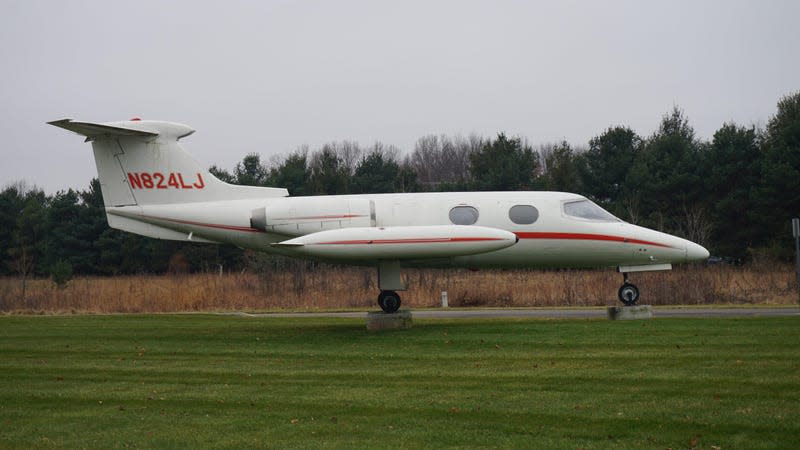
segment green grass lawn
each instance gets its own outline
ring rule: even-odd
[[[417,320],[412,330],[367,334],[363,319],[287,319],[192,315],[0,317],[0,446],[5,447],[381,447],[480,446],[558,448],[800,448],[800,318],[684,319],[620,322],[598,320]]]

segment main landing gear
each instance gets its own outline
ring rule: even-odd
[[[399,308],[401,304],[401,300],[399,295],[395,291],[389,290],[382,290],[378,297],[378,303],[383,311],[387,313],[395,313]]]
[[[628,281],[628,274],[623,272],[623,277],[624,281],[623,285],[619,288],[618,294],[620,301],[626,306],[632,306],[636,305],[640,295],[639,290],[636,286]]]
[[[396,291],[407,289],[401,278],[401,267],[399,261],[382,261],[378,266],[378,285],[381,290],[378,296],[378,304],[385,313],[393,313],[397,312],[401,304],[401,300]]]

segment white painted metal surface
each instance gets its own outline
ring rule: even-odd
[[[662,270],[672,264],[706,259],[709,253],[701,246],[678,237],[629,224],[612,217],[578,194],[555,192],[467,192],[288,197],[285,189],[229,185],[217,179],[183,150],[177,141],[194,131],[185,125],[152,121],[132,121],[97,124],[64,120],[50,123],[83,135],[92,140],[109,223],[112,227],[156,238],[231,243],[237,246],[286,255],[374,265],[389,260],[403,260],[405,265],[437,265],[470,267],[595,267],[634,266],[642,270]],[[454,225],[449,216],[451,208],[468,205],[479,212],[474,226]],[[535,207],[539,217],[531,224],[514,224],[508,212],[516,204]],[[478,238],[472,241],[458,239],[466,237]]]
[[[346,228],[317,232],[274,244],[272,246],[285,247],[300,254],[330,259],[357,260],[396,260],[438,258],[479,254],[503,249],[514,245],[518,239],[514,233],[499,229],[476,226],[448,225],[426,226],[366,227]]]

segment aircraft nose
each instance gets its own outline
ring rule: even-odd
[[[687,262],[696,261],[704,261],[709,258],[710,254],[707,249],[700,245],[696,244],[692,242],[687,242],[686,247],[686,258]]]

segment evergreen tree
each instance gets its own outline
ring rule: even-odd
[[[582,191],[581,181],[579,177],[580,167],[583,163],[583,158],[576,154],[568,142],[562,141],[547,152],[544,165],[546,169],[542,179],[545,189],[553,191],[578,192]]]
[[[81,221],[82,217],[79,194],[71,189],[67,190],[56,193],[50,200],[46,213],[46,223],[47,233],[44,240],[46,250],[43,256],[42,265],[46,272],[50,273],[54,265],[60,261],[68,263],[74,271],[87,273],[91,272],[93,259],[92,248],[92,242],[83,240],[84,237],[93,238],[85,235],[86,230]]]
[[[227,183],[234,184],[236,183],[236,179],[230,172],[215,165],[212,165],[209,169],[210,173],[220,180]]]
[[[713,228],[712,251],[716,254],[741,258],[746,256],[746,249],[763,243],[753,225],[760,211],[753,198],[754,187],[760,185],[760,176],[759,172],[761,160],[758,135],[754,127],[744,128],[728,122],[715,132],[712,142],[705,153],[705,163],[706,171],[704,181],[705,204],[709,205],[710,218]]]
[[[348,193],[348,168],[344,165],[342,161],[332,149],[326,146],[315,155],[310,182],[312,188],[311,193],[317,195],[325,194],[329,195],[342,194]]]
[[[244,157],[243,161],[237,164],[234,170],[233,175],[236,184],[240,185],[257,186],[270,186],[269,173],[266,166],[261,163],[260,155],[256,153],[250,153]],[[225,172],[220,174],[225,177]]]
[[[494,190],[503,191],[532,189],[537,185],[536,172],[539,167],[539,161],[538,154],[528,145],[523,145],[521,138],[508,138],[504,133],[500,133],[495,140],[485,142],[479,151],[470,155],[472,182],[474,189],[485,191]]]
[[[8,253],[9,258],[7,262],[12,272],[21,278],[21,300],[25,302],[26,298],[27,279],[32,275],[43,275],[44,273],[40,264],[45,250],[46,221],[47,205],[48,200],[43,191],[34,188],[26,192],[22,189],[18,189],[18,193],[24,192],[22,198],[22,209],[18,211],[13,229],[11,243]]]
[[[417,174],[409,164],[404,163],[399,167],[399,171],[395,179],[395,192],[400,192],[404,193],[409,192],[418,192],[421,188],[420,184],[417,180]]]
[[[311,191],[310,186],[311,171],[307,163],[307,155],[303,152],[297,152],[288,156],[278,168],[272,170],[271,177],[275,185],[287,189],[291,195],[296,196],[308,195]]]
[[[760,212],[757,217],[759,230],[763,235],[766,242],[771,244],[774,252],[789,260],[792,253],[790,243],[791,235],[790,218],[800,216],[800,91],[782,98],[777,105],[777,113],[768,121],[764,143],[764,157],[760,172],[764,183],[758,191],[757,195]]]
[[[635,162],[627,180],[638,192],[635,201],[640,205],[645,226],[668,232],[679,233],[686,227],[687,217],[696,213],[703,215],[701,203],[703,170],[700,152],[702,146],[695,138],[694,132],[683,112],[676,105],[671,112],[663,117],[658,130],[646,142],[642,154]]]
[[[636,187],[628,183],[629,173],[637,158],[641,155],[643,140],[632,129],[622,126],[609,127],[604,133],[593,138],[589,142],[589,149],[583,156],[584,164],[579,165],[583,193],[616,215],[627,220],[635,221],[635,203]]]
[[[397,191],[395,184],[400,172],[400,167],[396,162],[390,159],[386,160],[381,152],[375,151],[364,156],[357,167],[351,182],[351,189],[353,193],[389,193]]]
[[[0,274],[10,274],[14,272],[13,264],[8,259],[15,240],[14,234],[17,226],[17,220],[25,205],[24,190],[26,189],[23,184],[19,183],[6,187],[0,194],[0,256],[5,263],[0,266]]]

